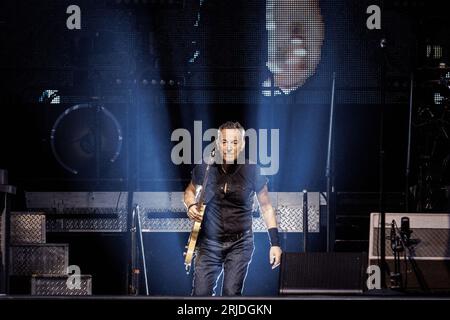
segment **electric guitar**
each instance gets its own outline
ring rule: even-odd
[[[209,161],[206,168],[205,173],[203,180],[201,189],[197,197],[197,204],[196,206],[201,218],[200,221],[195,221],[192,228],[188,241],[187,245],[185,247],[186,251],[183,254],[185,258],[185,263],[184,261],[186,273],[189,274],[198,237],[201,227],[201,225],[206,207],[204,203],[205,199],[205,191],[207,183],[210,168],[212,161]],[[215,153],[214,148],[211,153],[211,160],[214,159]]]

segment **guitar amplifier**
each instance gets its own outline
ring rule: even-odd
[[[386,287],[390,287],[389,280],[389,276],[390,272],[394,271],[394,257],[391,245],[390,235],[392,221],[395,221],[400,230],[402,216],[410,219],[412,259],[408,259],[404,252],[400,252],[400,272],[405,290],[409,291],[450,292],[450,214],[446,213],[386,213],[385,219],[386,227],[386,239],[380,239],[380,213],[372,213],[370,220],[369,251],[369,265],[379,265],[381,241],[384,241],[386,256],[387,271],[386,278]]]

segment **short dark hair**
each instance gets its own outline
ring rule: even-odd
[[[236,122],[230,121],[228,121],[219,126],[218,130],[219,132],[224,129],[239,129],[244,137],[245,131],[244,127],[239,123],[240,122],[234,121]]]

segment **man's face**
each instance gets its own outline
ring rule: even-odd
[[[219,134],[218,141],[218,146],[222,156],[224,163],[233,163],[237,159],[239,154],[244,148],[244,143],[243,138],[239,129],[222,129]]]

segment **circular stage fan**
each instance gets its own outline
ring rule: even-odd
[[[122,140],[122,131],[119,123],[112,113],[101,105],[87,104],[79,104],[65,110],[58,118],[54,124],[51,131],[51,147],[53,154],[60,165],[68,171],[74,174],[92,172],[93,168],[98,173],[105,164],[115,162],[121,152]]]

